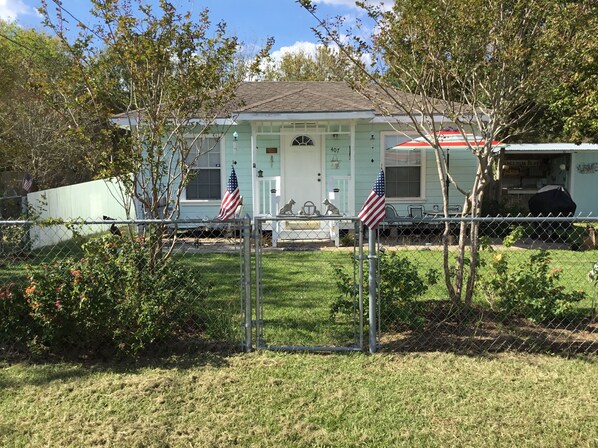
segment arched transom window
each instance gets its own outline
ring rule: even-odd
[[[292,142],[292,146],[314,146],[314,142],[313,141],[309,136],[305,135],[298,135]]]

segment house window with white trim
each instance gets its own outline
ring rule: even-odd
[[[411,140],[411,138],[403,135],[393,133],[383,134],[382,139],[384,155],[385,176],[386,188],[385,192],[387,198],[408,199],[419,199],[423,198],[424,163],[422,151],[418,149],[414,150],[408,149],[391,149],[400,143]]]
[[[186,200],[221,200],[221,140],[210,137],[196,139],[193,144],[190,152],[187,158],[187,162],[191,168],[190,179],[186,187]]]

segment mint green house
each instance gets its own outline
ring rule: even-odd
[[[216,217],[231,169],[234,164],[244,205],[243,213],[253,217],[276,215],[283,205],[293,201],[292,213],[298,213],[311,204],[323,212],[326,199],[336,206],[342,215],[355,216],[368,195],[381,167],[385,170],[387,203],[394,205],[400,215],[407,215],[409,206],[418,205],[430,209],[442,204],[440,186],[433,152],[429,150],[387,150],[397,144],[418,137],[410,126],[408,117],[397,113],[390,121],[366,99],[342,82],[248,82],[241,85],[237,93],[238,102],[243,105],[230,116],[218,118],[221,125],[227,123],[226,134],[210,143],[215,148],[196,163],[197,173],[186,188],[181,201],[180,218],[211,218]],[[472,181],[477,161],[466,149],[450,151],[451,175],[465,186]],[[462,205],[463,197],[455,190],[450,192],[451,204]]]

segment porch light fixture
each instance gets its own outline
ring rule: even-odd
[[[232,135],[233,139],[233,150],[236,154],[237,150],[238,138],[238,134],[235,130]]]
[[[338,139],[338,133],[333,133],[332,136],[333,139],[336,140]]]
[[[263,178],[263,170],[258,170],[257,173],[257,177],[259,178]]]

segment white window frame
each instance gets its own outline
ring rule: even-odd
[[[219,137],[220,151],[220,182],[221,186],[220,197],[219,199],[187,199],[187,185],[183,190],[181,196],[181,203],[192,204],[217,205],[221,202],[226,185],[225,160],[225,152],[226,144],[224,135]],[[198,139],[207,139],[209,138],[218,139],[218,136],[213,134],[207,134],[199,137]],[[184,136],[188,140],[192,140],[197,137],[197,135],[189,134]]]
[[[420,196],[416,197],[396,197],[386,196],[387,200],[394,203],[422,203],[426,201],[426,161],[428,156],[427,149],[422,149],[420,158],[421,162],[420,167]],[[419,137],[419,134],[406,132],[402,133],[394,131],[382,131],[380,134],[380,160],[381,160],[385,175],[386,175],[386,162],[385,157],[386,143],[386,137],[391,136],[407,137],[409,140],[414,139]]]

